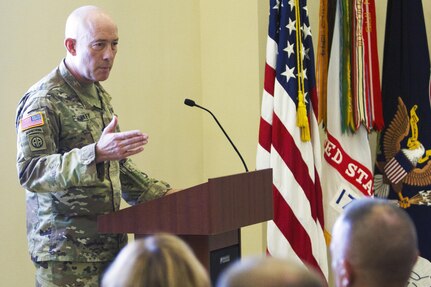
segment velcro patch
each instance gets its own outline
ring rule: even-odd
[[[44,150],[46,149],[46,145],[45,140],[42,134],[32,134],[28,135],[28,138],[30,146],[30,150],[33,151],[37,151]]]
[[[44,124],[44,119],[41,111],[36,113],[32,114],[22,119],[21,119],[20,123],[21,131],[24,131],[34,127],[43,126]]]

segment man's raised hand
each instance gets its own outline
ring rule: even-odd
[[[138,153],[142,152],[144,149],[144,145],[148,143],[148,135],[143,133],[138,130],[135,130],[123,132],[116,132],[116,128],[118,123],[118,119],[115,115],[110,123],[105,127],[99,140],[96,144],[96,163],[113,160],[120,160]]]

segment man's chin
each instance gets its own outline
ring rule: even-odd
[[[101,82],[107,80],[109,77],[109,73],[103,75],[101,75],[97,77],[96,76],[96,81],[99,82]]]
[[[99,81],[103,81],[108,79],[110,74],[111,68],[112,67],[100,67],[95,71],[94,75],[98,82]]]

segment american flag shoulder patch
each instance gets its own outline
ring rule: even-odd
[[[42,112],[38,112],[29,115],[22,119],[21,119],[20,123],[21,131],[23,131],[27,130],[31,128],[42,126],[44,125],[44,120]]]

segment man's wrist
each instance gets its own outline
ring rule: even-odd
[[[89,165],[94,162],[96,162],[97,164],[96,157],[96,145],[95,143],[82,147],[80,153],[80,161],[85,165]]]

